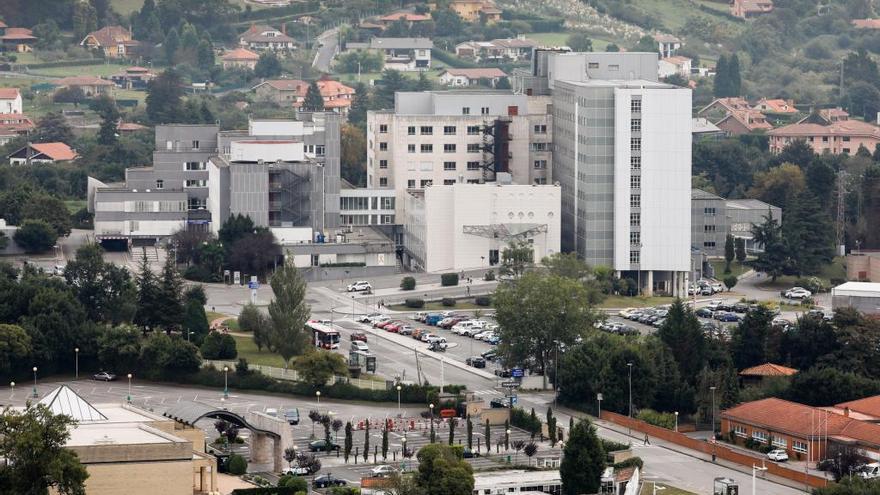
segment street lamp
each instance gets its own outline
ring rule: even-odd
[[[509,450],[509,439],[511,432],[510,428],[505,431],[505,449],[508,450]]]
[[[407,460],[407,449],[406,445],[407,439],[405,435],[401,440],[402,444],[402,450],[403,462],[404,470],[403,468],[404,473],[406,471],[407,463],[406,458]]]
[[[397,392],[398,396],[398,413],[402,412],[401,411],[401,392],[402,388],[401,385],[398,384],[396,387]]]
[[[752,469],[752,495],[756,495],[756,472],[759,471],[767,471],[768,468],[764,466],[758,466],[753,464]]]
[[[15,396],[14,395],[15,383],[14,381],[10,382],[11,390],[11,394],[10,399]]]
[[[628,369],[629,385],[629,412],[628,414],[631,419],[632,417],[632,408],[633,404],[632,399],[632,371],[633,363],[628,361],[627,365]]]
[[[433,403],[429,404],[430,415],[430,419],[431,439],[431,443],[433,443],[434,439],[434,407],[435,407]]]
[[[127,376],[128,382],[128,393],[127,400],[130,404],[131,402],[131,386],[132,374],[128,372]]]
[[[715,393],[716,387],[714,386],[710,386],[710,388],[712,395],[712,435],[714,439],[715,431]]]
[[[224,389],[223,398],[226,399],[228,398],[228,373],[229,369],[228,366],[224,366]]]
[[[78,355],[80,350],[77,346],[77,348],[75,348],[75,379],[78,379]]]
[[[674,431],[677,432],[678,432],[678,422],[679,412],[677,411],[674,412],[675,420],[675,427]]]
[[[34,377],[34,383],[32,397],[36,399],[37,397],[38,399],[37,388],[37,373],[38,367],[34,366],[32,369]]]
[[[318,406],[320,406],[320,399],[321,393],[318,389],[318,391],[316,391],[316,395],[317,401]]]

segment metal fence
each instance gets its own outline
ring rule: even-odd
[[[297,381],[301,381],[297,370],[253,364],[249,364],[248,369],[258,371],[268,377],[280,380]],[[327,384],[332,385],[338,383],[347,383],[359,388],[374,390],[386,390],[390,386],[388,381],[382,381],[339,376],[335,376]],[[222,370],[224,366],[228,366],[232,371],[235,367],[237,361],[211,360],[203,360],[203,366],[211,365],[218,369]]]

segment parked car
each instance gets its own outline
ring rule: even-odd
[[[393,333],[397,333],[398,332],[400,328],[404,326],[403,322],[394,322],[394,323],[387,325],[383,327],[383,330]]]
[[[313,481],[313,486],[316,488],[327,488],[333,486],[343,486],[347,485],[347,481],[335,477],[328,473],[324,475],[316,477]]]
[[[278,417],[278,409],[276,408],[266,408],[265,410],[265,414],[272,417]]]
[[[367,281],[357,281],[347,286],[347,291],[350,292],[372,291],[372,285]]]
[[[104,371],[99,372],[93,375],[93,379],[99,381],[106,381],[104,382],[115,381],[118,377],[112,373]]]
[[[299,412],[297,408],[292,408],[284,411],[284,415],[285,419],[291,425],[297,425],[300,420]]]
[[[705,308],[701,308],[697,309],[695,313],[697,317],[706,318],[712,318],[713,312],[712,310],[707,307],[703,307]]]
[[[494,331],[488,330],[486,330],[474,335],[474,339],[482,341],[484,341],[489,337],[493,335],[494,335]]]
[[[314,474],[309,467],[303,467],[298,466],[294,467],[288,467],[283,469],[281,474],[285,475],[304,476]]]
[[[716,292],[709,286],[703,286],[700,290],[700,295],[705,296],[710,296],[714,294]]]
[[[421,338],[422,334],[427,333],[427,330],[416,328],[418,329],[414,329],[411,335],[412,338],[417,340],[421,340]]]
[[[504,378],[508,378],[512,376],[511,370],[507,369],[503,369],[499,368],[499,369],[494,370],[494,374],[499,377]]]
[[[771,325],[775,327],[779,327],[784,329],[788,328],[792,326],[792,322],[784,318],[779,317],[775,317],[771,322]]]
[[[368,344],[362,341],[357,340],[351,342],[351,347],[350,345],[351,350],[368,352],[369,348]]]
[[[426,325],[435,326],[443,319],[442,315],[438,314],[430,314],[425,318],[424,322]]]
[[[721,312],[718,317],[716,317],[717,320],[723,322],[736,322],[740,321],[741,317],[735,313],[725,312]]]
[[[510,408],[510,400],[505,397],[501,398],[497,398],[490,400],[490,408]]]
[[[332,442],[332,441],[328,443],[325,439],[319,439],[309,443],[309,449],[311,452],[326,451],[335,451],[340,449],[339,445]]]
[[[497,350],[493,348],[488,350],[481,353],[481,357],[482,357],[488,361],[490,361],[494,360],[497,356]]]
[[[480,452],[475,450],[471,450],[466,448],[463,451],[463,458],[467,459],[470,458],[480,457]]]
[[[374,477],[387,477],[397,473],[398,471],[396,468],[390,465],[380,465],[371,469],[370,473]]]
[[[371,323],[376,319],[385,316],[379,313],[370,313],[372,314],[363,315],[358,318],[357,321],[361,323]]]
[[[435,341],[429,343],[428,350],[435,352],[445,352],[449,345],[445,342]]]
[[[863,466],[858,470],[858,476],[864,479],[875,479],[880,478],[880,463],[874,462],[875,463],[870,463]]]
[[[438,336],[433,334],[428,334],[424,339],[425,342],[430,343],[428,344],[437,342],[446,344],[447,340],[443,337]]]
[[[784,297],[791,299],[803,299],[808,298],[812,296],[812,292],[808,290],[801,287],[794,287],[784,292]]]
[[[474,356],[466,358],[465,364],[477,368],[486,368],[486,361],[483,357]]]
[[[485,340],[488,343],[493,345],[497,345],[500,341],[500,337],[501,336],[496,333],[492,333],[494,334],[492,335]]]
[[[384,326],[394,323],[394,320],[390,320],[392,319],[386,317],[386,318],[375,321],[372,326],[375,328],[380,329],[384,328]]]
[[[766,455],[769,460],[780,462],[784,462],[789,459],[788,455],[786,451],[782,449],[773,449]]]
[[[706,306],[709,310],[714,311],[719,309],[719,306],[723,304],[723,301],[720,299],[716,299],[711,301],[710,301],[707,306]]]
[[[367,342],[367,335],[363,332],[353,332],[350,336],[350,340],[352,341],[356,341]]]
[[[420,322],[424,322],[425,318],[427,317],[429,313],[425,312],[417,312],[414,317],[413,319]]]
[[[749,310],[749,305],[744,303],[735,303],[733,307],[733,311],[737,313],[747,313]]]
[[[408,325],[404,325],[399,328],[397,333],[401,335],[411,335],[414,330],[414,327]]]

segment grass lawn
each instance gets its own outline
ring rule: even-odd
[[[694,493],[661,483],[656,483],[657,489],[656,493],[661,493],[664,495],[696,495]],[[649,485],[646,481],[642,486],[640,493],[640,495],[652,495],[654,493],[654,482]]]
[[[720,280],[727,276],[724,272],[726,262],[723,258],[719,260],[709,260],[714,269],[715,277]],[[750,269],[750,267],[742,264],[737,261],[733,261],[730,266],[732,275],[737,276],[741,275]]]
[[[280,355],[264,350],[259,352],[251,337],[245,337],[233,336],[236,342],[236,346],[238,353],[238,358],[245,358],[249,364],[253,364],[276,367],[283,368],[285,363],[283,359]]]
[[[635,0],[633,3],[644,10],[653,17],[661,21],[666,31],[677,32],[681,30],[690,15],[682,15],[682,13],[693,13],[693,15],[707,16],[714,21],[724,24],[727,28],[734,32],[741,30],[746,25],[743,23],[737,23],[726,17],[695,9],[691,0]],[[699,3],[708,7],[715,7],[709,2],[700,1]],[[723,6],[719,6],[720,8],[711,10],[718,10],[720,15]]]
[[[81,209],[86,207],[86,200],[66,200],[65,203],[68,210],[71,214],[75,213]]]
[[[652,297],[637,297],[615,296],[609,296],[598,306],[601,308],[619,308],[642,307],[649,307],[672,303],[675,298],[658,296]]]
[[[538,32],[525,34],[526,38],[539,42],[542,44],[550,46],[566,46],[568,38],[573,32],[568,31],[562,32]],[[613,42],[611,41],[592,37],[593,51],[605,51],[606,47]]]
[[[819,274],[815,275],[825,286],[830,287],[836,285],[831,283],[831,279],[842,280],[846,279],[845,257],[835,257],[831,264],[827,265],[821,270]],[[769,278],[760,285],[766,288],[776,288],[780,289],[792,287],[799,277],[793,276],[782,276],[777,278],[775,282],[771,282]],[[809,278],[812,276],[805,276],[799,278]]]
[[[402,304],[394,305],[390,305],[389,309],[397,311],[443,311],[466,310],[485,310],[483,311],[494,309],[490,306],[479,306],[469,301],[458,301],[455,306],[444,306],[439,302],[427,302],[423,308],[410,308]]]
[[[99,62],[95,64],[77,66],[61,67],[48,67],[35,69],[29,72],[33,74],[54,77],[81,76],[89,76],[106,77],[120,72],[129,67],[131,65],[113,64],[109,64]]]
[[[139,11],[143,5],[144,0],[110,0],[110,4],[114,11],[126,17],[131,13],[135,11]],[[244,0],[232,0],[232,3],[241,6],[242,10],[248,3]],[[257,10],[267,7],[260,4],[250,3],[252,9]]]
[[[137,100],[140,106],[144,104],[147,93],[144,91],[121,89],[114,89],[115,98],[120,99],[128,99]]]

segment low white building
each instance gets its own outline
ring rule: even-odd
[[[681,56],[673,56],[660,59],[658,65],[658,76],[662,79],[676,74],[686,79],[690,78],[692,67],[692,59]]]
[[[506,495],[512,493],[534,493],[557,494],[561,493],[561,476],[558,470],[537,471],[511,470],[480,473],[474,473],[474,482],[473,495]]]
[[[502,250],[514,241],[524,241],[533,245],[535,261],[560,250],[560,223],[561,189],[554,185],[509,185],[509,175],[496,183],[440,185],[425,188],[423,198],[412,194],[407,197],[406,231],[404,241],[408,264],[414,269],[435,272],[492,267],[499,264]]]
[[[0,114],[21,114],[23,110],[21,93],[18,88],[0,88]]]
[[[484,80],[490,86],[495,87],[502,78],[509,77],[506,73],[500,69],[496,68],[447,68],[439,77],[440,83],[447,86],[460,87],[477,86]]]
[[[880,283],[864,282],[855,282],[850,281],[831,289],[832,303],[832,308],[835,310],[842,308],[851,307],[869,316],[876,316],[880,315]]]

